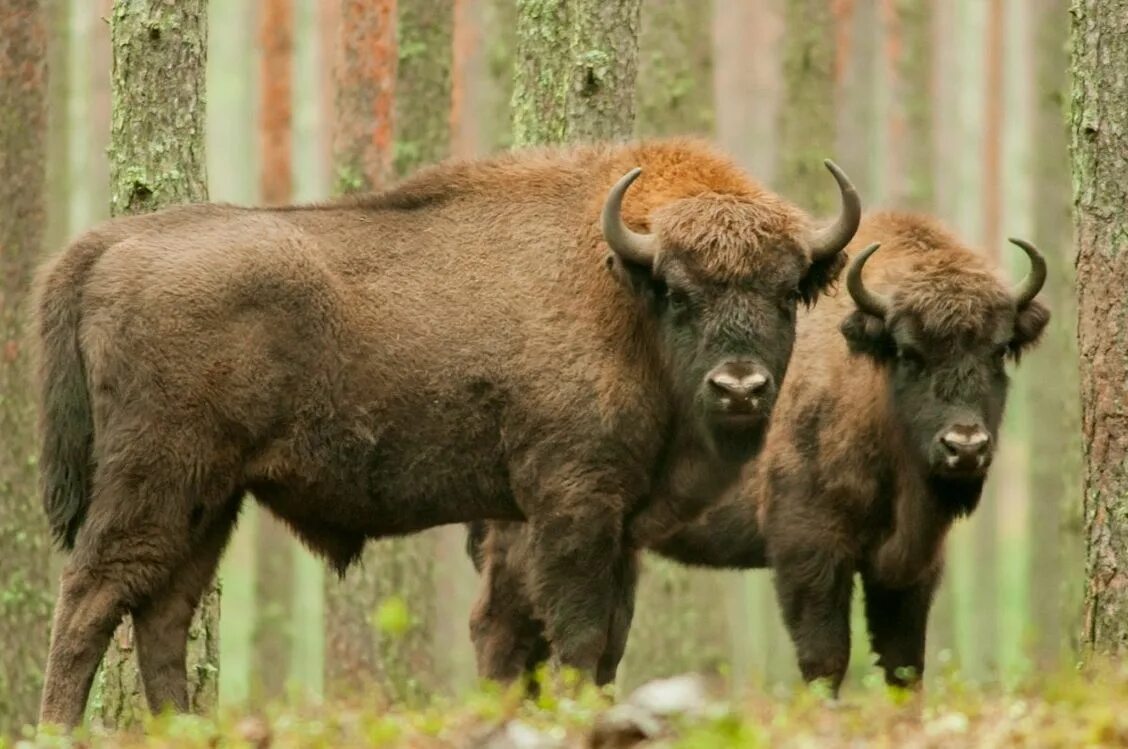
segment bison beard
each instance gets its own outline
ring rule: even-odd
[[[704,144],[678,140],[628,145],[536,150],[431,168],[384,193],[271,210],[200,204],[110,221],[86,233],[42,268],[36,288],[44,506],[56,535],[71,552],[62,576],[41,708],[41,723],[78,724],[98,661],[117,622],[128,611],[135,619],[140,669],[150,707],[187,707],[184,650],[190,617],[219,560],[246,492],[283,520],[308,546],[343,573],[368,540],[473,519],[525,521],[530,542],[525,570],[537,611],[562,662],[594,675],[608,646],[608,632],[625,613],[614,593],[634,570],[622,543],[627,517],[679,517],[722,476],[734,477],[744,456],[727,452],[748,439],[725,439],[734,423],[760,429],[790,357],[796,302],[813,299],[837,274],[860,214],[857,196],[836,167],[845,210],[833,225],[817,230],[801,211],[760,187]]]
[[[982,259],[929,219],[911,214],[875,214],[862,221],[853,244],[881,243],[860,253],[847,276],[849,294],[825,300],[800,320],[790,373],[781,390],[763,448],[742,488],[706,510],[700,518],[648,546],[654,552],[689,565],[741,569],[771,567],[781,611],[796,648],[801,673],[806,680],[825,679],[837,694],[849,660],[849,617],[854,575],[861,574],[871,644],[890,684],[917,685],[923,673],[927,616],[943,567],[943,543],[952,522],[976,508],[1005,404],[1007,378],[1001,361],[1035,345],[1050,315],[1035,298],[1045,277],[1045,263],[1031,245],[1015,241],[1030,257],[1032,273],[1014,290],[1005,289]],[[548,643],[519,587],[524,566],[520,524],[472,529],[468,548],[484,579],[472,626],[481,629],[484,608],[509,625],[518,653],[546,653]],[[983,431],[987,459],[953,471],[949,454],[935,448],[956,428]],[[622,656],[630,623],[619,620],[609,633],[608,659]]]

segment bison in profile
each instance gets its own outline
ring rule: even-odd
[[[368,540],[476,519],[524,520],[536,544],[528,566],[537,607],[562,662],[591,674],[608,643],[615,585],[606,571],[622,566],[625,518],[675,515],[729,483],[762,438],[765,420],[791,355],[797,303],[815,298],[837,275],[861,214],[856,193],[832,164],[845,206],[836,221],[819,229],[797,208],[753,183],[728,160],[691,140],[524,151],[478,162],[453,162],[429,169],[386,192],[276,209],[194,204],[106,223],[86,233],[44,266],[35,290],[44,504],[54,532],[71,553],[61,579],[40,715],[41,722],[73,726],[80,720],[94,672],[115,626],[126,612],[133,614],[141,675],[150,706],[186,708],[185,645],[190,617],[216,566],[248,492],[342,574]]]
[[[725,568],[771,567],[781,609],[806,680],[826,679],[836,694],[847,668],[850,643],[849,616],[854,573],[861,574],[871,641],[889,683],[916,684],[923,673],[927,615],[943,564],[943,542],[954,520],[975,510],[996,445],[1009,384],[1005,365],[1036,343],[1050,316],[1036,297],[1046,277],[1045,261],[1031,244],[1012,239],[1028,256],[1032,270],[1014,290],[1005,288],[984,260],[927,217],[883,212],[865,218],[853,241],[856,248],[872,242],[853,262],[846,277],[849,295],[828,299],[800,317],[793,360],[781,389],[765,442],[739,492],[729,494],[690,524],[649,545],[652,551],[685,564]],[[488,571],[472,627],[515,642],[512,659],[526,667],[549,650],[534,605],[522,591],[528,552],[521,528],[475,524],[468,545],[477,566]],[[609,638],[609,651],[622,655],[630,619],[622,617]]]

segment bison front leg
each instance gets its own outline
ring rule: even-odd
[[[811,548],[796,548],[773,554],[772,563],[774,584],[785,622],[796,650],[803,679],[809,683],[818,680],[827,682],[835,698],[845,675],[849,659],[850,643],[849,615],[853,580],[853,566],[839,555]]]
[[[607,645],[597,667],[596,683],[601,686],[613,683],[617,676],[617,669],[624,655],[633,618],[639,571],[639,552],[632,552],[623,555],[620,564],[615,572],[615,585],[613,603],[609,624]]]
[[[930,573],[916,584],[900,589],[891,589],[882,585],[867,574],[863,574],[866,616],[872,648],[878,657],[878,665],[883,669],[887,683],[895,686],[917,688],[923,678],[927,621],[934,593],[939,580],[939,571]]]
[[[598,668],[608,645],[616,599],[616,572],[623,564],[621,545],[622,518],[608,509],[618,503],[592,503],[582,512],[560,513],[542,518],[532,518],[528,524],[531,537],[530,554],[529,587],[534,607],[544,622],[546,637],[551,644],[555,659],[560,665],[573,668],[593,679],[598,678]]]

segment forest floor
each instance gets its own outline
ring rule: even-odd
[[[216,721],[184,715],[149,718],[142,730],[129,733],[82,732],[71,738],[43,734],[0,747],[289,747],[457,747],[471,749],[553,749],[559,747],[651,747],[701,749],[728,747],[1128,747],[1128,664],[1039,677],[1009,690],[976,688],[951,677],[933,680],[923,694],[891,690],[872,682],[832,703],[816,689],[798,689],[787,695],[754,693],[730,702],[720,698],[709,680],[691,675],[651,683],[615,702],[595,689],[546,688],[537,700],[523,700],[514,692],[484,689],[458,701],[415,709],[364,707],[344,703],[270,709],[255,713],[224,712]]]

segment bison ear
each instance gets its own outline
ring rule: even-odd
[[[1016,316],[1014,334],[1009,346],[1011,357],[1017,362],[1025,351],[1038,343],[1051,317],[1049,309],[1039,301],[1033,300],[1018,311]]]
[[[847,258],[845,252],[838,252],[828,258],[812,263],[799,285],[800,298],[808,308],[813,306],[820,295],[829,291],[834,287],[846,263]]]
[[[608,271],[625,286],[637,295],[646,298],[652,298],[654,294],[655,281],[652,268],[625,260],[620,256],[612,252],[607,255],[606,264]]]
[[[859,310],[853,310],[840,325],[840,331],[846,340],[850,350],[853,354],[866,355],[879,362],[895,356],[896,345],[886,329],[884,321],[879,318]]]

